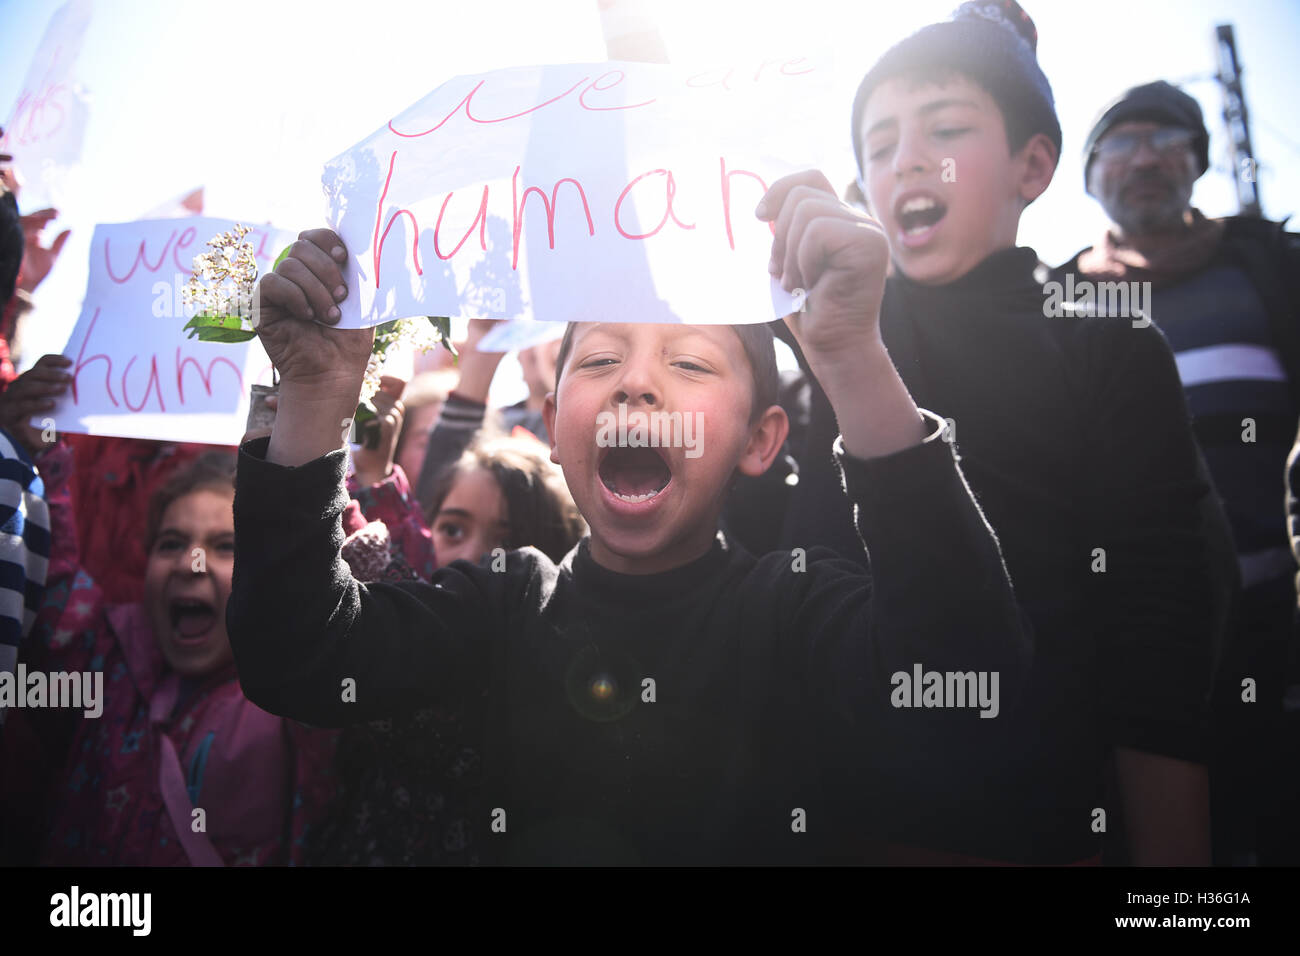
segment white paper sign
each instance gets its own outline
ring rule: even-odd
[[[763,322],[792,311],[790,297],[774,287],[767,271],[773,231],[753,213],[767,186],[785,174],[821,165],[830,67],[797,57],[765,60],[706,70],[654,64],[615,62],[521,68],[452,79],[326,166],[323,179],[328,199],[328,222],[347,242],[354,275],[340,326],[357,327],[415,315],[578,321],[684,322],[693,324]]]
[[[193,256],[206,251],[206,241],[235,227],[233,221],[203,217],[98,225],[92,237],[88,285],[80,317],[62,354],[73,361],[74,384],[54,410],[31,421],[38,428],[46,418],[53,419],[56,431],[228,445],[237,444],[244,432],[250,384],[271,382],[271,364],[257,339],[230,345],[189,339],[183,328],[195,309],[183,301],[182,291],[191,276]],[[281,249],[294,238],[270,227],[255,227],[245,239],[254,245],[259,273],[266,274]]]
[[[0,152],[13,153],[17,167],[26,178],[24,208],[34,208],[59,199],[58,183],[64,173],[80,159],[88,113],[88,100],[77,80],[76,67],[92,12],[91,0],[69,0],[53,14],[32,60],[15,104],[4,124],[4,136],[0,140]]]

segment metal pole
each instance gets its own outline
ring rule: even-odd
[[[1234,31],[1231,23],[1216,26],[1216,36],[1219,58],[1219,71],[1217,79],[1224,92],[1223,117],[1232,142],[1233,174],[1237,189],[1240,215],[1258,217],[1262,215],[1258,184],[1257,166],[1250,139],[1247,107],[1242,86],[1242,75],[1235,45]]]

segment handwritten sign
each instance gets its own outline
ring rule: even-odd
[[[96,226],[92,239],[88,285],[80,317],[62,353],[73,361],[74,384],[52,412],[33,419],[32,425],[45,428],[44,418],[53,419],[56,431],[228,445],[237,444],[244,432],[251,383],[271,383],[271,363],[257,340],[236,344],[207,343],[189,339],[182,328],[195,309],[183,301],[182,292],[191,275],[193,257],[204,251],[207,240],[236,226],[234,221],[197,217]],[[292,241],[291,236],[268,227],[256,227],[246,239],[254,245],[260,274],[269,271],[279,250]]]
[[[88,113],[88,99],[76,80],[76,67],[92,12],[91,0],[69,0],[53,14],[32,60],[15,104],[4,126],[4,135],[0,140],[0,152],[12,153],[26,180],[25,208],[35,208],[57,198],[63,174],[80,159]]]
[[[359,327],[414,315],[577,321],[724,323],[759,322],[793,311],[791,298],[772,285],[767,270],[773,231],[752,212],[769,184],[787,173],[822,164],[829,67],[797,57],[770,59],[707,70],[628,62],[531,67],[454,78],[326,165],[324,176],[329,222],[349,246],[355,293],[343,305],[342,327]]]

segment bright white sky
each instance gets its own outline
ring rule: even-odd
[[[605,60],[596,0],[424,0],[313,0],[309,3],[260,0],[98,0],[79,74],[93,96],[82,169],[70,186],[59,228],[71,227],[74,235],[59,264],[38,294],[39,324],[27,334],[24,365],[62,346],[76,319],[85,280],[88,244],[95,223],[131,220],[195,186],[207,186],[207,214],[300,229],[322,223],[321,166],[451,76],[519,65]],[[1066,143],[1054,184],[1023,218],[1019,240],[1055,264],[1092,242],[1106,224],[1099,207],[1083,192],[1080,149],[1098,109],[1125,88],[1157,78],[1183,82],[1202,104],[1211,133],[1212,169],[1198,184],[1193,201],[1210,216],[1236,212],[1218,85],[1207,78],[1216,70],[1213,26],[1235,24],[1266,216],[1277,219],[1300,211],[1300,139],[1296,51],[1300,46],[1300,3],[1291,0],[1096,0],[1025,0],[1040,32],[1039,58],[1054,89]],[[884,48],[926,23],[946,17],[957,0],[911,0],[906,4],[848,0],[655,0],[671,59],[682,62],[830,50],[838,77],[827,119],[842,131],[837,164],[825,171],[839,185],[853,178],[848,116],[857,81]],[[56,1],[0,0],[0,114],[7,118]]]

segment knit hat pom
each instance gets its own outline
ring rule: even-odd
[[[1015,0],[966,0],[957,9],[952,16],[953,21],[978,18],[993,22],[1005,27],[1027,43],[1031,51],[1036,53],[1038,33],[1032,19]]]
[[[855,97],[851,130],[859,170],[864,169],[860,138],[862,117],[870,96],[880,83],[901,75],[941,77],[953,73],[963,75],[985,89],[996,102],[1005,122],[1016,130],[1014,148],[1019,149],[1031,134],[1042,133],[1052,141],[1058,155],[1063,142],[1050,85],[1036,58],[1037,31],[1033,21],[1015,0],[968,0],[960,5],[947,20],[927,25],[887,50],[866,74]]]

